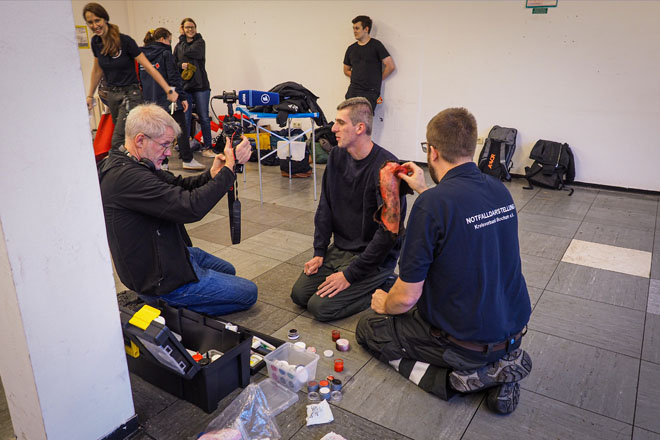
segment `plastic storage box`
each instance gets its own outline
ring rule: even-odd
[[[265,356],[269,377],[278,383],[290,389],[291,391],[296,392],[306,383],[315,378],[316,370],[319,357],[317,354],[308,352],[301,348],[297,347],[290,343],[286,342],[272,352]]]
[[[246,387],[250,380],[250,350],[252,337],[228,330],[219,322],[188,310],[173,308],[159,303],[161,314],[165,319],[166,327],[154,321],[147,324],[144,330],[130,323],[134,312],[120,307],[120,314],[126,347],[129,371],[158,387],[201,408],[208,413],[213,412],[217,407],[219,401],[238,387]],[[163,335],[171,334],[170,330],[182,336],[181,343],[185,348],[203,353],[214,348],[223,353],[221,357],[207,365],[197,365],[186,351],[176,350],[177,343],[169,336],[164,339]],[[164,362],[164,354],[168,354],[174,347],[175,361],[181,363],[180,372],[173,361]],[[160,356],[153,356],[158,346],[162,348]]]

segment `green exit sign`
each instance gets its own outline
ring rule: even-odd
[[[532,13],[535,14],[547,14],[548,10],[548,8],[546,7],[536,7],[532,9]]]

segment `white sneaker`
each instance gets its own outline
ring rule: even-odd
[[[169,171],[169,167],[168,163],[162,163],[161,166],[161,170]]]
[[[182,164],[182,168],[188,170],[201,170],[206,169],[206,166],[200,163],[193,158],[191,161],[187,162],[184,161]]]
[[[202,156],[205,157],[215,158],[216,157],[216,153],[211,149],[206,149],[202,151]]]

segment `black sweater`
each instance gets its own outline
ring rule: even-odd
[[[185,35],[181,35],[177,44],[174,50],[174,56],[180,73],[182,70],[182,63],[189,63],[194,65],[197,69],[193,76],[190,80],[184,82],[184,89],[189,92],[210,90],[210,85],[205,65],[205,42],[200,33],[196,33],[192,41],[188,43]]]
[[[344,276],[351,283],[357,282],[379,267],[391,269],[395,267],[401,246],[402,234],[396,239],[375,222],[373,216],[378,207],[382,203],[379,190],[379,170],[386,161],[397,159],[393,154],[375,144],[366,158],[356,161],[342,148],[335,148],[331,150],[323,177],[321,196],[315,217],[314,256],[324,257],[332,235],[336,247],[342,250],[361,253],[344,272]],[[404,195],[401,199],[401,222],[405,220],[406,202]]]
[[[129,288],[139,293],[153,295],[165,294],[187,283],[198,281],[191,264],[187,247],[192,245],[183,224],[201,220],[217,203],[233,184],[234,178],[232,171],[225,167],[212,179],[209,170],[197,176],[183,178],[161,170],[156,171],[117,150],[111,150],[108,157],[99,164],[99,176],[107,233],[111,252],[119,278]]]

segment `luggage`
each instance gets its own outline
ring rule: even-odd
[[[569,191],[569,196],[573,194],[573,189],[565,188],[565,184],[574,182],[575,174],[575,165],[573,153],[568,144],[545,140],[538,140],[532,149],[529,157],[534,161],[531,167],[525,167],[525,177],[530,185],[524,189],[533,189],[534,184],[544,187],[560,190],[564,190]]]
[[[501,180],[511,181],[510,169],[512,168],[512,158],[516,148],[517,129],[502,127],[495,125],[490,131],[488,136],[481,151],[478,166],[480,170]]]

